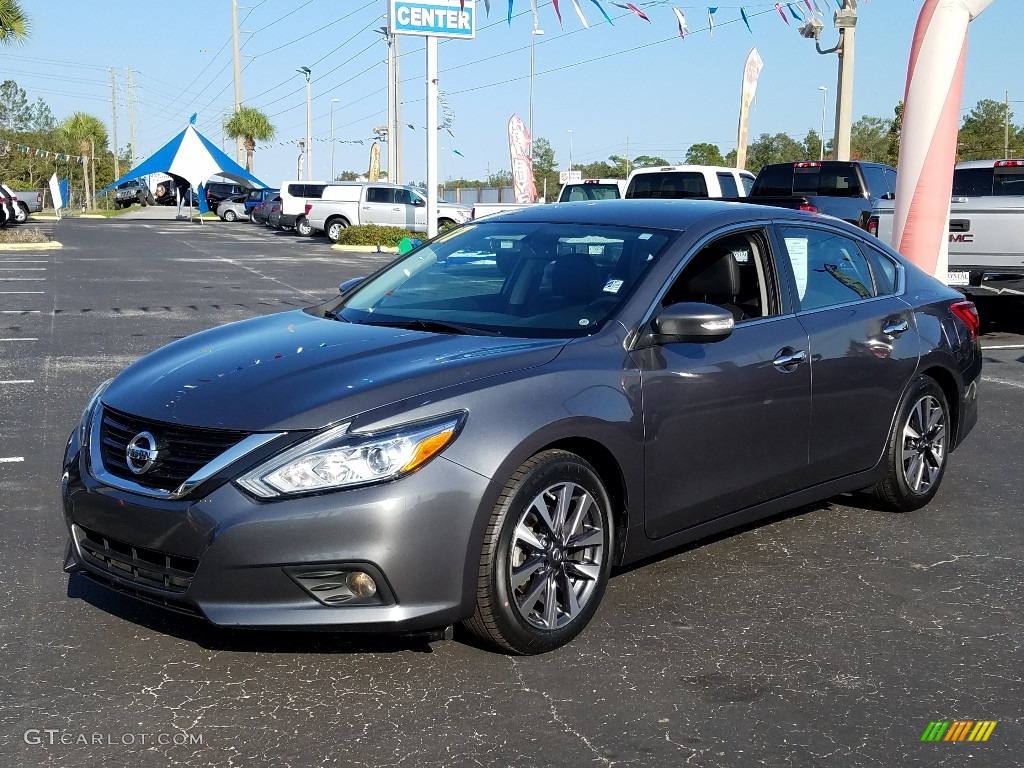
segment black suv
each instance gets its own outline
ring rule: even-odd
[[[207,201],[209,206],[210,210],[216,210],[217,205],[224,200],[239,195],[246,195],[251,191],[250,188],[237,183],[229,182],[208,182],[205,187]]]

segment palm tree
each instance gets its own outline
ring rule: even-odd
[[[0,0],[0,44],[8,46],[24,42],[28,37],[31,30],[31,24],[16,0]]]
[[[253,169],[253,156],[255,149],[256,141],[268,141],[274,138],[276,134],[276,130],[264,113],[254,108],[241,106],[226,123],[224,127],[225,134],[233,140],[243,139],[246,152],[246,170],[251,173]]]
[[[78,153],[83,156],[83,169],[85,197],[90,208],[95,208],[95,202],[92,198],[95,185],[95,177],[90,191],[88,168],[85,158],[94,156],[97,150],[102,151],[106,149],[108,138],[107,129],[101,120],[84,112],[76,112],[57,127],[59,134],[64,138],[73,153],[77,148]]]

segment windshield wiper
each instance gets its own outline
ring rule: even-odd
[[[386,321],[370,320],[359,324],[387,327],[403,328],[428,332],[448,333],[468,335],[500,336],[501,332],[470,326],[457,324],[444,321],[419,319],[408,319],[406,320]]]
[[[325,318],[334,320],[342,322],[350,322],[340,315],[339,311],[331,310],[324,310],[324,316]]]

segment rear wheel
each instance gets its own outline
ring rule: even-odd
[[[229,209],[225,212],[223,217],[225,221],[229,222],[233,222],[237,220],[237,215],[234,211]]]
[[[950,435],[950,411],[944,392],[934,380],[922,375],[911,386],[901,405],[887,448],[887,476],[869,492],[887,508],[899,512],[911,511],[925,506],[937,493],[946,469]]]
[[[536,455],[523,464],[506,484],[493,511],[485,535],[478,572],[476,611],[465,626],[479,637],[507,651],[520,654],[535,654],[552,650],[574,639],[592,619],[605,590],[611,563],[612,541],[612,521],[608,496],[593,466],[577,455],[559,450],[549,450]]]
[[[23,222],[27,220],[29,216],[29,211],[28,206],[24,203],[19,203],[19,212],[18,221]]]
[[[298,235],[305,237],[311,236],[313,231],[311,226],[305,217],[301,217],[296,220],[295,230]]]
[[[340,239],[341,233],[348,225],[347,221],[341,218],[336,218],[327,222],[325,232],[329,240],[335,243]]]
[[[438,231],[442,231],[449,228],[456,226],[456,222],[449,218],[440,218],[438,221]]]

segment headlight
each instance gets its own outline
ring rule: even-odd
[[[266,462],[237,480],[237,484],[257,497],[266,498],[333,490],[391,480],[413,472],[437,455],[455,439],[462,424],[464,414],[454,414],[435,421],[414,423],[378,434],[348,433],[348,424],[332,428],[309,439]]]
[[[112,378],[101,383],[91,396],[83,412],[79,426],[79,445],[83,446],[87,443],[89,431],[91,427],[91,419],[102,394],[113,380]]]

